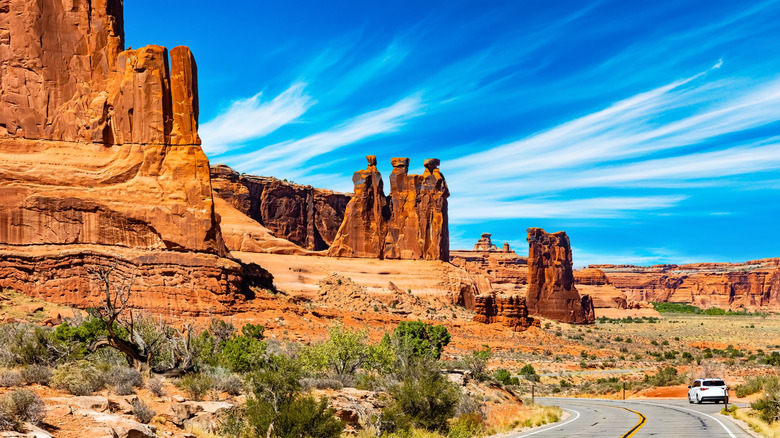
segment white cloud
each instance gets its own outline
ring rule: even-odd
[[[653,197],[603,198],[603,209],[589,198],[561,202],[544,198],[537,201],[514,200],[521,197],[537,196],[584,188],[662,187],[668,189],[717,184],[717,179],[780,169],[780,137],[757,142],[738,143],[724,136],[768,125],[780,120],[780,80],[748,87],[736,80],[706,80],[707,73],[722,66],[719,60],[709,71],[620,101],[606,108],[517,141],[486,148],[479,152],[447,161],[443,170],[451,182],[451,190],[461,196],[479,201],[480,208],[457,210],[452,216],[455,221],[494,217],[611,217],[621,211],[644,210],[642,199],[659,208],[668,208],[682,201],[684,197]],[[584,209],[573,208],[582,202]],[[672,150],[675,156],[667,157]]]
[[[304,174],[299,167],[311,159],[338,149],[361,141],[371,137],[396,131],[408,120],[420,114],[423,102],[418,94],[403,99],[388,107],[363,114],[328,130],[299,139],[284,142],[264,147],[256,151],[238,158],[246,172],[269,175],[274,174],[284,174],[292,178],[297,178]]]
[[[264,101],[262,92],[248,98],[235,101],[222,113],[210,121],[203,124],[199,129],[204,151],[210,156],[223,154],[229,150],[231,146],[239,145],[243,142],[263,137],[285,125],[294,122],[301,116],[315,103],[313,99],[305,93],[305,83],[299,82],[292,85],[286,90],[270,101]]]
[[[495,219],[526,218],[611,218],[625,216],[627,211],[649,211],[673,207],[687,198],[685,196],[675,195],[674,196],[600,197],[564,200],[539,198],[513,201],[499,199],[495,197],[466,198],[460,197],[451,201],[450,206],[450,217],[452,223],[462,223],[477,222],[486,218]]]

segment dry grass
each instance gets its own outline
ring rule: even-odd
[[[746,423],[753,431],[767,438],[780,438],[780,421],[772,424],[767,423],[758,417],[757,413],[750,408],[734,409],[726,412],[725,407],[721,412],[722,414],[731,416]]]
[[[503,419],[490,426],[485,433],[486,436],[522,429],[536,427],[556,422],[560,420],[563,414],[562,408],[555,406],[547,406],[532,404],[525,406],[513,416]]]

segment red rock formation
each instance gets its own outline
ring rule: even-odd
[[[627,265],[600,265],[594,266],[604,271],[613,285],[625,293],[629,301],[679,302],[687,303],[702,307],[717,307],[727,309],[780,309],[780,262],[777,258],[737,263],[705,263],[682,265],[659,265],[647,267]]]
[[[482,294],[475,297],[474,321],[487,324],[494,323],[499,323],[516,331],[524,331],[533,325],[539,326],[539,321],[529,317],[525,299],[517,295],[504,295]]]
[[[587,295],[581,297],[574,285],[574,278],[572,268],[572,254],[568,237],[564,231],[550,234],[539,228],[529,228],[527,240],[529,244],[528,271],[528,291],[526,297],[529,313],[562,322],[582,324],[587,323],[593,323],[595,319],[592,302]]]
[[[519,294],[524,296],[526,287],[528,270],[526,257],[518,256],[514,251],[506,252],[496,250],[492,251],[484,251],[456,250],[450,252],[450,262],[468,272],[476,281],[480,294],[495,292],[510,294]]]
[[[178,309],[181,295],[195,296],[200,304],[222,312],[229,302],[240,299],[241,266],[227,258],[213,206],[207,160],[200,147],[197,132],[197,84],[195,63],[187,47],[173,48],[170,65],[166,48],[150,46],[135,50],[123,50],[122,2],[118,0],[79,2],[4,0],[0,3],[0,199],[0,243],[2,249],[0,285],[78,305],[77,295],[89,296],[95,291],[83,284],[83,271],[77,265],[103,264],[117,256],[134,268],[143,279],[136,282],[139,295],[154,297],[154,308]]]
[[[447,203],[449,192],[444,178],[438,169],[439,159],[429,159],[425,161],[426,170],[423,175],[408,175],[409,158],[392,158],[394,168],[390,177],[391,193],[386,199],[383,192],[381,176],[376,169],[376,156],[368,156],[368,169],[354,173],[355,194],[347,207],[344,220],[328,255],[342,257],[360,257],[392,259],[402,259],[449,260],[449,245]]]
[[[491,236],[493,235],[490,233],[482,233],[480,238],[474,246],[473,251],[496,251],[498,250],[496,245],[492,243]]]
[[[387,230],[387,221],[390,215],[386,198],[383,191],[383,182],[381,176],[376,167],[376,156],[367,156],[368,165],[366,169],[353,173],[354,194],[346,208],[344,219],[338,231],[335,239],[328,253],[329,256],[342,257],[375,258],[382,258]]]
[[[605,273],[601,270],[593,268],[584,268],[586,269],[577,270],[573,272],[575,284],[590,285],[607,285],[611,284],[608,278]]]
[[[211,168],[212,187],[215,195],[223,199],[241,212],[267,229],[275,236],[289,241],[303,248],[316,251],[328,249],[332,244],[344,218],[344,213],[351,196],[342,193],[295,184],[269,177],[261,177],[242,175],[225,165],[216,165]]]

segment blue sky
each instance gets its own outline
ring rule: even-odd
[[[660,2],[420,1],[367,2],[363,1],[215,2],[169,0],[164,2],[125,1],[126,44],[135,48],[148,44],[191,46],[198,64],[200,93],[200,135],[211,162],[227,164],[244,173],[273,176],[325,188],[351,192],[351,173],[365,167],[365,154],[377,154],[382,174],[389,175],[391,156],[411,157],[411,168],[421,173],[424,158],[437,157],[451,190],[450,212],[452,248],[469,248],[482,232],[492,232],[495,242],[509,241],[520,253],[526,252],[525,229],[534,225],[550,231],[565,230],[571,237],[576,267],[591,263],[678,263],[698,261],[739,261],[780,255],[780,2],[664,1]]]

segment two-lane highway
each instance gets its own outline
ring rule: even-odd
[[[531,437],[535,438],[592,437],[606,438],[679,437],[695,437],[699,436],[731,438],[747,438],[751,436],[727,420],[716,416],[724,404],[712,404],[690,405],[684,400],[622,401],[595,399],[557,398],[537,398],[537,403],[559,406],[571,414],[569,418],[561,422],[528,432],[514,434],[512,438]]]

